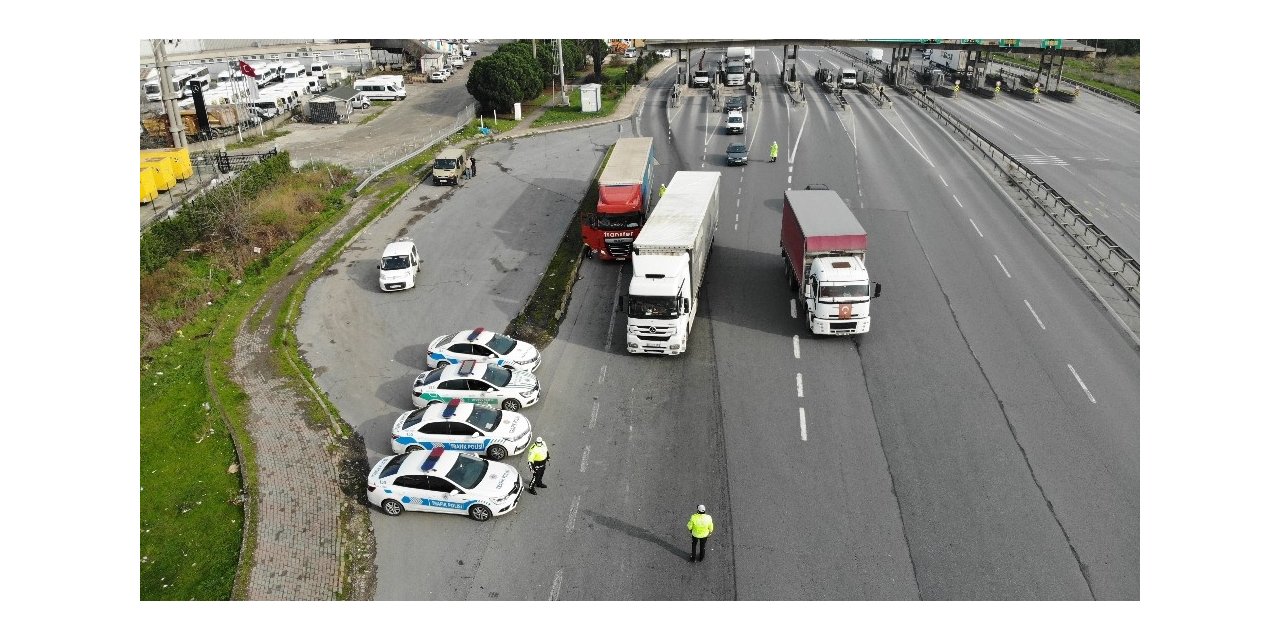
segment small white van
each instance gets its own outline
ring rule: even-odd
[[[317,60],[312,62],[306,75],[324,77],[328,73],[331,68],[331,64],[326,61]]]
[[[407,96],[403,85],[398,85],[394,80],[374,77],[356,81],[353,86],[354,89],[361,92],[370,100],[403,100]]]
[[[403,237],[397,239],[386,246],[378,265],[379,275],[379,288],[384,291],[401,290],[414,287],[416,283],[416,275],[420,270],[420,261],[413,238]]]

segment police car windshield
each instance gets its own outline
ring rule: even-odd
[[[454,465],[446,475],[447,478],[462,487],[468,489],[474,489],[486,475],[488,465],[487,461],[464,455],[460,455]]]
[[[500,417],[500,413],[493,409],[484,406],[474,405],[468,422],[473,426],[487,432],[492,432],[499,422]]]
[[[384,256],[382,259],[382,264],[381,268],[384,270],[400,270],[410,268],[410,259],[408,255],[401,255],[399,256]]]
[[[492,365],[487,367],[482,377],[486,381],[498,387],[504,387],[510,380],[512,375],[511,371],[499,366]]]
[[[502,355],[507,355],[517,346],[515,341],[501,334],[495,334],[486,344],[489,348]]]
[[[819,285],[819,300],[836,299],[844,299],[856,297],[865,297],[869,296],[867,284],[857,284],[855,285]]]
[[[426,376],[423,380],[422,384],[425,385],[433,383],[439,380],[443,371],[443,368],[438,368],[428,372]]]
[[[403,423],[405,427],[409,427],[418,423],[427,410],[426,406],[423,408],[416,409],[408,415]]]
[[[391,460],[389,460],[379,475],[379,479],[394,475],[398,472],[403,462],[409,455],[409,453],[405,453],[394,456]]]
[[[629,296],[628,316],[634,318],[652,318],[673,319],[677,317],[679,309],[676,298],[663,296],[633,296]]]

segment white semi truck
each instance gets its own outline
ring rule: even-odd
[[[881,285],[870,281],[866,265],[867,233],[836,191],[825,189],[785,190],[780,243],[787,278],[792,288],[798,290],[797,302],[801,304],[811,333],[821,335],[856,335],[870,331],[870,299],[881,295]]]
[[[686,351],[696,313],[698,297],[718,220],[719,206],[719,172],[680,171],[675,174],[651,215],[632,245],[632,275],[626,299],[628,352],[674,355]]]
[[[727,48],[724,71],[725,73],[725,82],[726,86],[745,86],[747,62],[745,60],[748,50],[744,47],[731,46]]]

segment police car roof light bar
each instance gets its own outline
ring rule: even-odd
[[[476,341],[480,335],[484,331],[483,327],[478,327],[469,334],[467,339],[470,341]]]
[[[444,452],[443,446],[437,446],[433,448],[421,467],[422,471],[427,472],[431,471],[438,462]]]
[[[455,414],[457,409],[460,404],[461,400],[457,398],[454,398],[449,401],[442,414],[442,417],[447,418],[452,418]]]

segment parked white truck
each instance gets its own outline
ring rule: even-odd
[[[631,260],[633,273],[626,298],[627,324],[627,348],[629,353],[680,354],[686,350],[696,314],[698,297],[718,220],[719,208],[719,172],[680,171],[675,174],[650,217],[633,243]]]
[[[881,284],[870,282],[866,265],[867,233],[836,191],[826,189],[785,190],[780,243],[787,278],[805,312],[806,322],[812,333],[820,335],[856,335],[870,331],[870,299],[881,296]]]

